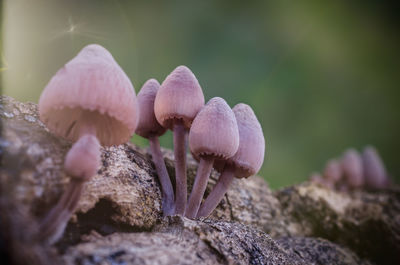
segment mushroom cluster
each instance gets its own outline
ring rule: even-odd
[[[138,99],[140,111],[139,123],[136,133],[150,140],[151,153],[161,183],[163,194],[163,211],[164,215],[178,214],[193,218],[209,215],[218,204],[226,192],[230,183],[234,177],[248,177],[257,173],[261,167],[264,159],[265,142],[261,126],[252,110],[248,105],[240,104],[231,109],[224,99],[218,97],[212,98],[206,105],[200,84],[190,69],[185,66],[177,66],[166,78],[160,86],[155,79],[148,80],[143,86],[138,94]],[[161,154],[159,143],[156,137],[161,135],[168,129],[172,129],[173,135],[175,166],[175,194]],[[188,201],[187,195],[186,154],[189,145],[192,154],[199,162],[194,184]],[[206,200],[201,204],[211,171],[213,167],[221,172],[221,177]]]
[[[390,183],[390,179],[387,173],[383,162],[375,148],[371,146],[366,146],[361,154],[356,150],[352,148],[345,151],[341,158],[328,160],[322,173],[322,175],[314,172],[310,178],[311,181],[332,189],[337,189],[343,191],[365,188],[372,189],[379,189],[387,187]]]
[[[241,178],[256,174],[261,167],[264,159],[265,142],[262,129],[253,111],[248,105],[238,104],[232,110],[223,98],[213,98],[205,105],[204,95],[197,79],[187,66],[179,66],[160,84],[153,78],[145,83],[136,97],[131,81],[106,49],[95,43],[85,47],[70,61],[54,75],[42,92],[39,102],[39,117],[51,132],[74,143],[65,158],[64,165],[65,172],[70,178],[70,182],[58,202],[40,222],[39,239],[51,244],[60,238],[68,221],[76,208],[86,182],[96,174],[100,166],[100,146],[118,145],[128,141],[134,132],[149,140],[151,154],[162,190],[162,209],[164,216],[176,214],[192,218],[209,215],[222,199],[234,177]],[[158,138],[169,129],[173,131],[175,166],[175,192],[165,165]],[[189,144],[192,153],[200,161],[193,188],[187,204],[186,154]],[[210,174],[214,166],[222,175],[206,200],[201,204]]]

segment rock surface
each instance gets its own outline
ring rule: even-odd
[[[160,189],[150,155],[146,151],[129,143],[102,149],[102,166],[97,175],[87,183],[76,213],[71,219],[63,238],[53,247],[46,247],[33,239],[36,232],[36,223],[56,202],[69,180],[62,169],[63,159],[71,144],[52,135],[39,120],[35,103],[19,103],[8,96],[0,99],[0,113],[2,128],[0,143],[1,166],[0,170],[1,256],[17,264],[80,264],[396,264],[400,263],[400,191],[397,186],[387,190],[340,193],[307,183],[272,192],[262,178],[237,179],[213,214],[208,219],[190,220],[176,216],[162,219]],[[167,149],[163,151],[170,176],[174,179],[173,153]],[[197,165],[193,159],[188,158],[189,189],[191,188]],[[219,176],[213,171],[206,195]]]

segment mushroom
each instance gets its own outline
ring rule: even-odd
[[[364,150],[362,154],[364,174],[365,178],[365,185],[370,188],[377,188],[377,189],[386,187],[389,183],[389,179],[387,175],[385,167],[378,153],[375,148],[371,146],[367,146]]]
[[[354,149],[348,149],[344,154],[341,160],[341,163],[343,172],[344,180],[348,187],[352,189],[354,189],[362,187],[364,183],[363,170],[363,166],[361,157],[359,153]]]
[[[339,182],[342,176],[342,170],[340,162],[335,159],[332,159],[327,162],[323,172],[324,179],[328,182],[332,184],[332,188],[335,184]]]
[[[199,157],[200,161],[194,183],[185,212],[185,216],[189,218],[195,218],[205,191],[211,170],[215,159],[227,159],[235,154],[239,145],[239,135],[238,126],[233,111],[223,98],[214,97],[203,107],[194,120],[189,133],[189,143],[191,151],[195,156]]]
[[[309,178],[312,183],[322,186],[326,188],[333,189],[334,187],[332,183],[333,182],[328,181],[326,178],[322,177],[319,173],[315,172],[311,174],[310,178]]]
[[[50,131],[56,135],[75,142],[65,157],[64,167],[66,172],[70,177],[70,182],[57,204],[40,223],[40,233],[39,237],[49,243],[53,243],[62,235],[64,228],[77,205],[85,182],[95,175],[100,166],[100,144],[107,146],[120,144],[127,141],[135,131],[138,119],[137,103],[134,89],[129,79],[107,50],[99,45],[93,44],[83,48],[76,57],[71,60],[52,77],[42,93],[39,102],[39,112],[40,118]]]
[[[265,141],[261,126],[250,106],[242,103],[236,105],[233,109],[239,129],[239,146],[238,150],[234,156],[225,161],[218,161],[214,167],[222,172],[216,184],[211,192],[200,208],[197,217],[208,216],[217,206],[225,194],[234,177],[241,178],[246,178],[257,173],[260,169],[263,163],[265,150]]]
[[[168,174],[160,148],[160,144],[158,138],[166,132],[166,128],[162,127],[157,120],[154,113],[154,103],[157,92],[160,86],[157,80],[153,79],[149,79],[143,86],[137,96],[137,98],[140,114],[138,125],[136,129],[136,134],[148,139],[150,144],[150,149],[153,161],[155,165],[162,191],[162,207],[164,216],[171,215],[174,213],[174,193],[170,178]]]
[[[194,74],[185,66],[178,66],[164,81],[157,93],[154,105],[154,110],[157,121],[164,127],[173,130],[175,166],[176,191],[175,198],[175,213],[182,215],[185,210],[187,197],[186,168],[186,156],[188,131],[194,118],[204,105],[204,96],[201,88]]]

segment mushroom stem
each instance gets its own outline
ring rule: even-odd
[[[160,145],[158,137],[153,136],[149,137],[150,147],[152,158],[155,165],[158,177],[161,185],[162,193],[162,207],[163,215],[168,216],[174,214],[175,206],[174,197],[174,193],[170,178],[168,174],[162,154],[160,149]]]
[[[40,224],[40,229],[41,233],[38,237],[51,244],[57,241],[62,234],[67,223],[75,209],[81,196],[83,184],[96,174],[100,163],[100,146],[96,137],[91,133],[95,133],[95,129],[92,127],[86,127],[86,126],[80,130],[80,138],[72,147],[67,154],[64,164],[64,167],[68,175],[70,175],[70,183],[55,207],[50,211]]]
[[[39,240],[45,240],[47,244],[52,244],[57,241],[62,234],[71,216],[75,210],[82,192],[84,184],[84,181],[74,178],[72,178],[62,196],[59,200],[56,206],[52,208],[52,209],[42,221],[39,227]]]
[[[202,156],[200,159],[200,163],[198,167],[195,180],[185,213],[185,216],[189,218],[195,218],[199,209],[201,201],[203,197],[208,181],[212,168],[214,160],[214,157],[210,156]]]
[[[211,214],[212,212],[217,206],[224,196],[228,189],[231,183],[235,176],[235,167],[233,166],[227,165],[224,169],[219,178],[216,184],[209,195],[208,196],[201,206],[199,212],[198,210],[197,218],[201,217],[205,217]]]
[[[175,209],[175,214],[183,215],[185,210],[187,198],[187,188],[186,165],[186,154],[188,139],[187,141],[188,135],[187,131],[185,128],[182,120],[176,120],[173,125],[174,145],[175,169],[176,186]]]

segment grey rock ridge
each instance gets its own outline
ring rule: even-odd
[[[48,247],[35,239],[38,232],[37,223],[57,201],[69,180],[63,169],[63,159],[71,143],[52,135],[39,120],[36,104],[19,102],[3,95],[0,99],[0,112],[2,131],[0,142],[1,165],[0,172],[0,245],[2,264],[400,264],[400,189],[395,186],[385,190],[356,191],[348,193],[336,192],[307,182],[272,192],[264,180],[256,176],[245,179],[236,179],[221,203],[210,217],[198,220],[191,220],[177,216],[162,218],[160,188],[151,158],[146,149],[141,149],[130,143],[102,149],[102,166],[95,177],[87,183],[76,213],[71,219],[61,240],[54,246]],[[188,187],[192,186],[197,164],[192,158],[188,158]],[[174,177],[173,152],[164,149],[165,159],[170,176]],[[213,171],[206,195],[219,176]]]

